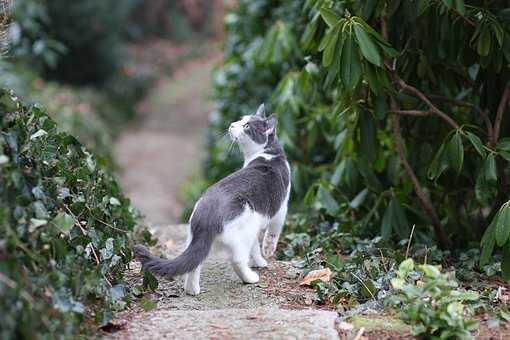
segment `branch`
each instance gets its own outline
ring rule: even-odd
[[[499,138],[500,130],[504,112],[505,112],[507,107],[510,95],[510,82],[507,82],[500,101],[498,107],[493,130],[494,131],[493,136],[493,146],[496,144]]]
[[[441,118],[450,125],[457,130],[460,127],[458,123],[445,113],[436,107],[421,91],[416,88],[412,86],[407,84],[404,80],[397,75],[393,67],[387,62],[385,62],[386,66],[390,69],[391,74],[396,84],[403,90],[414,95],[419,98],[426,103],[430,111]]]
[[[402,164],[411,180],[415,192],[423,208],[431,219],[434,230],[439,242],[444,249],[451,249],[451,242],[444,230],[433,206],[424,192],[418,179],[410,165],[405,155],[404,143],[403,143],[400,124],[400,115],[393,115],[393,130],[395,138],[396,149]],[[400,111],[396,107],[395,99],[390,98],[390,107],[392,112]]]
[[[458,106],[470,108],[478,112],[484,121],[487,131],[487,137],[490,146],[494,143],[493,126],[491,121],[488,116],[487,111],[482,110],[480,107],[472,103],[443,96],[440,95],[428,94],[427,97],[433,99],[454,104]]]
[[[391,110],[391,112],[396,113],[401,115],[420,116],[427,116],[433,113],[431,111],[419,110]]]

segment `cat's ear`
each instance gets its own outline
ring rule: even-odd
[[[273,134],[276,132],[276,128],[278,121],[276,115],[272,114],[271,116],[266,119],[267,123],[267,126],[266,135],[269,135],[268,136]]]
[[[254,114],[257,116],[262,117],[260,118],[265,118],[266,116],[265,107],[264,103],[262,103],[257,110],[258,111]]]

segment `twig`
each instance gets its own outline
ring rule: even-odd
[[[4,283],[7,286],[12,289],[15,289],[17,286],[16,282],[12,280],[8,277],[2,273],[0,271],[0,282]]]
[[[365,330],[365,327],[361,327],[357,333],[353,340],[360,340],[362,337]]]
[[[460,127],[458,123],[445,113],[439,109],[419,90],[413,86],[406,83],[403,79],[398,76],[393,68],[387,62],[386,65],[390,70],[395,83],[403,90],[419,98],[426,103],[430,111],[435,114],[446,122],[454,128],[457,129]]]
[[[351,273],[367,290],[373,299],[376,300],[376,299],[372,292],[369,288],[364,282],[364,281],[355,274],[352,271]]]
[[[491,120],[489,119],[487,111],[482,110],[480,107],[472,103],[443,96],[440,95],[428,94],[429,98],[454,104],[458,106],[465,107],[473,109],[478,112],[484,121],[487,131],[487,137],[489,145],[495,144],[494,141],[493,130],[493,126]]]
[[[408,242],[406,251],[406,255],[405,257],[407,260],[409,253],[410,247],[412,240],[415,228],[416,225],[414,224],[412,228],[410,236]]]
[[[393,129],[395,140],[396,148],[400,158],[401,162],[413,184],[414,190],[421,204],[431,219],[435,232],[442,247],[448,249],[451,247],[451,243],[444,230],[434,208],[422,188],[420,183],[406,158],[400,125],[400,116],[394,114],[393,119]],[[390,107],[392,112],[396,110],[396,104],[394,99],[390,97]]]
[[[493,142],[493,146],[496,144],[499,138],[500,130],[504,112],[505,112],[508,104],[508,102],[510,95],[510,82],[507,82],[500,101],[498,107],[494,125]]]
[[[421,110],[392,110],[392,112],[403,115],[418,116],[427,116],[433,113],[431,112],[433,111],[427,110],[429,111]]]
[[[128,231],[123,229],[121,229],[110,224],[106,222],[95,216],[92,210],[89,206],[90,205],[86,204],[86,207],[88,211],[89,211],[93,218],[102,224],[109,227],[113,229],[121,232],[128,233]]]
[[[69,208],[68,206],[64,204],[64,207],[68,212],[74,220],[75,221],[75,225],[78,226],[83,234],[83,235],[87,235],[87,233],[85,229],[82,226],[80,222],[76,216],[74,214]]]

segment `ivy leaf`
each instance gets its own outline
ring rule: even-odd
[[[142,308],[146,311],[149,311],[154,309],[157,307],[158,301],[156,300],[151,300],[147,298],[143,298],[140,300],[140,304]]]
[[[376,46],[373,42],[369,36],[363,29],[360,25],[354,25],[354,29],[357,40],[362,54],[365,58],[367,60],[371,63],[379,67],[383,66],[382,65],[382,58]]]
[[[61,212],[56,215],[56,217],[52,220],[52,224],[56,226],[59,231],[65,234],[68,234],[71,229],[74,225],[75,224],[75,220],[68,214],[64,212]]]
[[[325,208],[328,213],[329,214],[333,216],[337,213],[339,208],[338,204],[328,190],[327,190],[321,185],[318,190],[316,200]]]

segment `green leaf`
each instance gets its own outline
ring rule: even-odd
[[[400,263],[398,270],[399,277],[406,278],[409,273],[414,270],[414,263],[413,259],[409,258],[407,259],[406,259]]]
[[[448,166],[448,160],[447,155],[445,149],[445,144],[443,143],[440,147],[433,159],[428,169],[427,174],[428,178],[432,180],[434,180],[438,178],[444,171]]]
[[[486,152],[484,148],[480,138],[476,135],[470,132],[465,132],[468,139],[475,149],[480,155],[480,156],[484,157],[486,156]]]
[[[364,188],[366,189],[364,189],[356,195],[356,196],[349,204],[349,206],[353,209],[358,209],[358,207],[362,205],[366,198],[368,193],[368,189]]]
[[[376,125],[371,113],[367,110],[362,110],[359,117],[360,139],[359,143],[360,149],[360,155],[366,158],[367,161],[372,162],[375,160],[377,152],[378,143],[376,135]]]
[[[361,73],[361,68],[359,60],[359,55],[353,40],[353,38],[350,34],[346,36],[342,52],[341,71],[342,69],[342,81],[345,87],[349,89],[353,89],[357,84],[359,80]]]
[[[75,220],[68,214],[64,212],[61,212],[57,214],[57,215],[51,222],[52,224],[56,226],[59,231],[65,234],[68,234],[71,229],[74,225],[75,224]]]
[[[497,219],[495,225],[495,236],[496,244],[500,247],[504,245],[507,241],[510,235],[510,207],[506,204],[501,207],[501,208],[498,214]]]
[[[455,6],[460,15],[465,15],[465,7],[464,0],[455,0]]]
[[[452,168],[458,173],[462,170],[464,155],[464,151],[461,137],[458,131],[452,135],[452,137],[447,145],[447,151],[449,163]]]
[[[340,21],[341,17],[331,9],[324,7],[320,8],[320,13],[323,19],[329,27],[333,27],[334,26]]]
[[[484,166],[485,174],[485,179],[488,181],[497,181],[497,176],[496,163],[494,155],[492,153],[487,156]]]
[[[157,307],[158,301],[156,300],[151,300],[147,298],[143,298],[140,300],[140,304],[142,308],[146,311],[149,311],[154,309]]]
[[[484,25],[481,29],[481,33],[479,37],[478,36],[477,47],[477,51],[479,55],[484,56],[488,56],[491,48],[491,35],[488,27]]]
[[[325,208],[328,213],[329,214],[333,216],[337,213],[339,208],[338,204],[328,190],[327,190],[321,185],[318,190],[316,200]]]
[[[510,281],[510,251],[507,246],[503,248],[501,266],[502,274],[503,278],[507,281]]]
[[[497,219],[499,215],[496,215],[484,234],[481,241],[481,245],[480,266],[483,266],[488,263],[491,257],[495,245],[494,226]]]
[[[365,58],[367,60],[371,63],[379,67],[383,66],[382,65],[382,58],[376,46],[373,42],[369,36],[363,29],[360,25],[355,24],[354,27],[355,34],[362,54]]]
[[[442,0],[445,6],[449,8],[452,7],[453,3],[454,0]]]
[[[332,34],[332,38],[328,41],[327,45],[324,50],[323,55],[322,62],[324,67],[326,67],[330,66],[333,61],[334,56],[339,57],[336,53],[337,49],[337,44],[339,36],[340,29],[340,25],[336,25],[333,29],[331,33]]]

